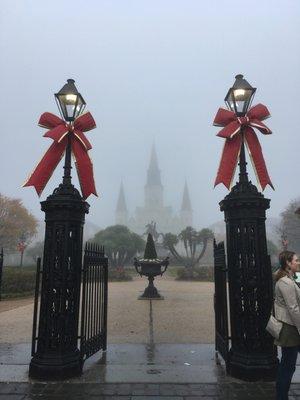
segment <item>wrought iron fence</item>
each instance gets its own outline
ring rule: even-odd
[[[2,294],[2,283],[3,267],[3,263],[4,257],[3,248],[1,249],[0,258],[0,300],[1,302]]]

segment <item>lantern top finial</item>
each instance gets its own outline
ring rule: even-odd
[[[253,89],[253,88],[246,79],[245,80],[243,74],[239,74],[235,76],[235,81],[232,88],[235,89]]]
[[[75,80],[73,79],[67,79],[67,83],[62,87],[58,93],[59,94],[79,94],[79,93],[75,85]]]

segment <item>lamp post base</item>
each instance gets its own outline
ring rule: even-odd
[[[272,356],[266,356],[265,354],[259,355],[244,354],[233,352],[229,352],[229,360],[227,366],[227,372],[230,376],[246,381],[275,381],[276,379],[278,364],[278,360],[276,355]]]
[[[29,366],[29,374],[30,378],[52,380],[61,380],[82,375],[82,366],[79,349],[74,352],[74,353],[63,355],[59,358],[57,354],[46,354],[40,355],[37,353],[32,359]]]
[[[164,296],[163,296],[158,293],[158,295],[156,296],[150,296],[146,294],[145,295],[145,291],[142,296],[141,294],[138,298],[138,300],[164,300]]]

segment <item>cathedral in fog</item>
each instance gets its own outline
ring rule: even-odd
[[[193,216],[187,183],[185,183],[183,190],[180,213],[177,215],[173,215],[172,207],[164,205],[164,201],[163,194],[164,188],[162,184],[155,147],[153,145],[151,153],[150,162],[147,174],[147,180],[144,189],[144,205],[136,208],[135,215],[129,215],[126,203],[123,182],[121,185],[116,210],[115,223],[127,226],[133,231],[139,234],[143,234],[146,230],[146,226],[152,222],[156,222],[156,228],[159,233],[168,233],[166,232],[178,233],[187,226],[193,226]]]

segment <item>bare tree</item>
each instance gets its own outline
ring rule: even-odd
[[[10,251],[18,250],[16,249],[21,242],[25,247],[29,244],[36,233],[38,223],[36,218],[24,207],[21,200],[7,197],[0,194],[0,246]]]
[[[298,199],[291,201],[286,208],[281,214],[281,220],[280,224],[278,228],[278,232],[280,233],[282,244],[282,249],[288,249],[295,252],[300,253],[300,216],[295,213],[300,208],[300,197]]]

